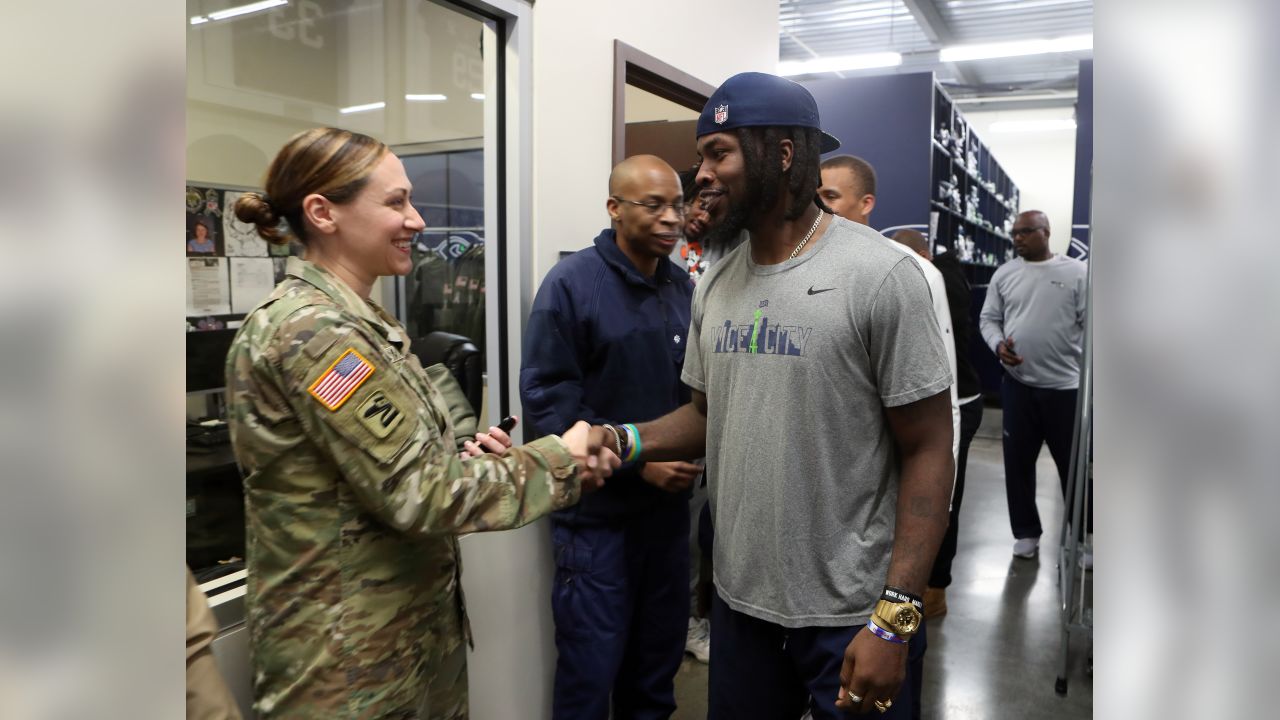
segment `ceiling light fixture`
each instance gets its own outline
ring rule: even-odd
[[[471,93],[470,95],[471,99],[479,101],[484,101],[486,97],[484,93]]]
[[[1075,130],[1077,126],[1075,120],[1068,118],[1061,119],[1021,120],[997,121],[992,123],[989,128],[992,133],[1009,133]]]
[[[819,73],[892,67],[902,65],[902,55],[895,52],[884,52],[821,58],[815,58],[811,60],[779,62],[778,74],[784,76],[794,76]]]
[[[190,24],[194,26],[212,21],[222,20],[283,6],[288,4],[290,0],[262,0],[262,1],[234,7],[208,13],[207,16],[194,16],[190,18]]]
[[[955,98],[955,103],[962,104],[1001,103],[1077,99],[1078,95],[1077,91],[1056,93],[1041,93],[1017,95],[1016,94],[988,95]]]
[[[385,108],[386,102],[376,102],[367,104],[347,107],[339,109],[340,114],[348,114],[378,110]]]
[[[1090,34],[1052,39],[1040,39],[1010,42],[946,47],[939,51],[939,61],[944,62],[956,62],[1055,53],[1092,50],[1094,37]]]
[[[407,94],[404,96],[406,101],[417,102],[439,102],[447,100],[447,96],[442,94]]]

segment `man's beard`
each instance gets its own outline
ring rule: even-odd
[[[762,157],[756,146],[744,137],[743,144],[746,195],[740,198],[729,195],[729,204],[724,218],[707,232],[703,240],[704,247],[729,250],[736,246],[743,230],[750,230],[763,215],[774,208],[782,193],[786,177],[776,157]]]
[[[733,248],[748,223],[751,205],[747,198],[741,201],[730,200],[725,216],[722,221],[713,225],[704,235],[702,241],[704,248],[727,252]]]

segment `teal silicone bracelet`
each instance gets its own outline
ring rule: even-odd
[[[635,425],[629,423],[624,425],[628,433],[630,444],[629,451],[625,460],[628,462],[634,461],[640,457],[642,449],[642,445],[639,432]]]

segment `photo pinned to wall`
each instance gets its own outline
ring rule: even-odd
[[[186,247],[187,255],[193,257],[207,257],[224,255],[223,237],[221,232],[223,211],[222,191],[215,188],[195,186],[187,186],[185,199],[186,209]]]
[[[186,211],[186,253],[188,257],[214,257],[224,255],[224,249],[222,229],[223,207],[222,191],[214,188],[187,186],[185,199]]]
[[[222,226],[225,239],[226,255],[234,257],[268,257],[268,244],[258,233],[255,225],[241,221],[234,215],[235,202],[246,193],[237,191],[224,191],[224,209]]]

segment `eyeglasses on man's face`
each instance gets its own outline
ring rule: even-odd
[[[654,200],[638,201],[626,199],[618,196],[611,196],[614,200],[634,205],[645,209],[652,216],[660,216],[666,208],[670,208],[679,216],[683,217],[686,212],[686,206],[682,201],[674,203],[664,203]]]
[[[1022,228],[1013,228],[1010,232],[1010,236],[1015,237],[1026,235],[1030,235],[1037,231],[1045,229],[1041,226],[1034,226],[1036,227]]]

